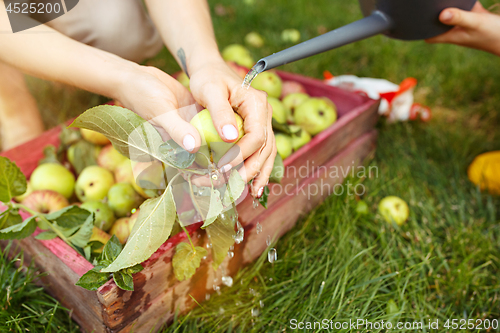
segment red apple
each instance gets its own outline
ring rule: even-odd
[[[307,92],[304,86],[300,83],[296,81],[283,81],[282,86],[282,90],[280,98],[282,99],[288,95],[294,93],[302,93],[307,94]]]
[[[111,237],[109,234],[102,230],[97,227],[93,226],[92,234],[89,240],[89,244],[91,242],[97,241],[103,244],[104,245],[100,248],[94,251],[94,252],[98,253],[102,253],[102,250],[104,246],[109,240]]]
[[[22,200],[22,204],[31,209],[43,214],[50,213],[57,211],[69,205],[68,200],[64,196],[57,192],[50,190],[38,190],[34,191]]]

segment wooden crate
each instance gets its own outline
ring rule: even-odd
[[[72,316],[86,332],[144,332],[155,331],[173,318],[175,311],[185,312],[204,300],[206,296],[221,284],[221,268],[216,273],[211,267],[210,256],[205,260],[192,278],[182,282],[177,281],[172,271],[171,261],[176,244],[186,241],[186,234],[180,233],[170,239],[160,247],[152,257],[143,263],[144,270],[134,275],[134,291],[122,291],[110,280],[97,291],[89,291],[74,285],[78,279],[93,266],[59,238],[45,241],[36,239],[32,236],[15,242],[12,253],[23,249],[27,263],[33,260],[38,269],[50,273],[40,280],[45,288],[66,307],[72,310]],[[302,82],[311,96],[327,96],[337,104],[339,120],[285,160],[286,170],[304,168],[301,174],[286,173],[281,185],[272,184],[269,200],[269,209],[253,208],[252,200],[249,196],[238,205],[239,219],[245,230],[245,237],[243,242],[235,246],[233,258],[229,258],[221,265],[226,274],[233,275],[243,266],[253,261],[267,248],[266,240],[269,236],[275,239],[293,227],[299,217],[320,203],[330,193],[327,189],[313,195],[307,190],[312,186],[326,188],[343,182],[343,176],[333,177],[327,172],[332,167],[348,169],[361,164],[374,153],[377,134],[374,128],[377,118],[378,101],[325,85],[320,81],[289,73],[278,72],[284,80],[294,80]],[[35,140],[2,154],[15,162],[28,177],[32,173],[43,154],[43,148],[48,144],[58,145],[60,128],[54,128]],[[187,228],[194,242],[202,246],[207,245],[207,236],[198,223]],[[279,186],[285,186],[288,190],[281,193],[274,190]]]

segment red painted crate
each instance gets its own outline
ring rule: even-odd
[[[185,233],[180,233],[163,244],[150,259],[143,263],[144,270],[134,275],[134,291],[122,291],[110,280],[96,292],[86,290],[74,285],[81,275],[93,266],[59,238],[45,241],[36,239],[32,236],[17,242],[16,250],[23,249],[28,264],[32,258],[39,269],[49,273],[41,281],[45,288],[65,306],[73,311],[72,316],[86,332],[147,332],[159,330],[161,326],[172,319],[175,311],[185,312],[204,300],[206,294],[214,291],[213,286],[221,284],[221,268],[216,273],[211,267],[210,258],[205,260],[192,278],[182,282],[177,281],[172,271],[171,261],[175,246],[186,239]],[[285,160],[285,175],[281,185],[272,184],[268,210],[261,207],[253,208],[252,200],[249,196],[238,205],[239,219],[245,229],[245,237],[243,242],[235,246],[233,258],[229,258],[221,265],[227,274],[234,275],[242,266],[255,260],[266,248],[266,239],[269,235],[274,239],[281,236],[294,226],[299,217],[320,203],[331,192],[325,191],[312,195],[305,190],[313,186],[335,185],[344,182],[342,177],[329,177],[328,169],[334,167],[347,169],[362,164],[374,153],[377,135],[374,127],[378,118],[378,101],[333,87],[324,84],[320,81],[289,73],[277,72],[283,79],[301,82],[311,96],[326,96],[336,104],[339,118],[335,124],[316,136],[306,145]],[[1,154],[17,163],[25,175],[29,176],[36,167],[39,159],[43,157],[43,148],[49,144],[58,145],[60,128],[54,128],[33,141]],[[204,232],[198,223],[188,228],[194,242],[204,246],[207,240]],[[303,172],[295,175],[287,171],[302,168]],[[278,186],[283,186],[288,190],[278,194]],[[256,223],[260,223],[262,231],[256,229]]]

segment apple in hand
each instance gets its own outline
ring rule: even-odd
[[[278,154],[280,155],[283,160],[292,154],[292,138],[288,135],[281,133],[275,133],[275,138],[277,149]]]
[[[100,201],[88,201],[81,204],[80,207],[94,213],[95,220],[94,221],[94,225],[99,228],[105,231],[109,230],[115,221],[115,217],[112,209],[107,204]]]
[[[192,118],[190,124],[196,128],[200,134],[201,140],[201,145],[196,157],[196,163],[204,168],[208,167],[207,156],[211,162],[217,164],[222,156],[237,142],[242,138],[244,134],[242,118],[236,113],[234,113],[239,135],[238,139],[234,142],[224,142],[215,128],[210,113],[206,108]]]
[[[123,217],[131,215],[132,209],[136,208],[142,203],[143,199],[134,189],[130,183],[117,183],[110,188],[107,195],[108,197],[108,203],[111,208],[114,212],[117,217]]]
[[[409,215],[409,208],[406,202],[402,199],[396,196],[387,196],[381,200],[378,206],[378,209],[383,218],[389,223],[395,223],[398,225],[402,225],[408,219]]]
[[[76,194],[80,201],[84,202],[92,200],[99,201],[105,198],[109,190],[114,183],[114,178],[112,173],[107,169],[97,166],[87,166],[81,173],[77,180],[75,190]]]
[[[333,124],[337,120],[337,115],[335,105],[331,101],[321,98],[311,98],[300,104],[295,110],[294,115],[295,123],[312,135],[316,135]]]
[[[54,212],[68,206],[69,204],[68,200],[64,196],[57,192],[50,190],[35,190],[20,202],[27,207],[37,212],[45,214]]]
[[[282,102],[285,107],[287,111],[287,120],[292,122],[294,121],[293,116],[296,108],[301,104],[310,98],[310,96],[304,93],[292,93],[283,98]]]
[[[300,148],[309,142],[310,142],[311,138],[310,134],[306,131],[300,128],[299,126],[295,125],[290,125],[289,127],[291,132],[294,133],[298,132],[300,129],[300,133],[297,135],[292,135],[292,147],[294,151],[298,150]]]
[[[45,163],[38,166],[33,172],[30,178],[31,187],[34,191],[39,190],[51,190],[59,193],[68,199],[73,193],[75,182],[75,177],[70,171],[60,164],[56,163]]]
[[[251,84],[254,89],[265,91],[269,97],[279,98],[281,94],[282,90],[282,81],[280,77],[275,73],[271,71],[267,71],[259,74],[255,77]]]
[[[85,140],[94,144],[102,146],[105,145],[110,144],[110,141],[102,134],[98,132],[91,130],[81,128],[80,131],[82,135],[82,136]]]
[[[131,229],[130,225],[131,217],[123,217],[115,221],[109,232],[112,235],[116,235],[120,243],[124,244],[129,236],[130,234]]]
[[[287,122],[287,112],[283,104],[276,98],[272,97],[268,97],[267,99],[272,108],[272,118],[274,118],[278,123],[282,123],[283,124]]]
[[[255,63],[251,55],[249,50],[243,46],[238,44],[231,44],[224,48],[222,52],[222,56],[225,61],[233,61],[239,65],[244,66],[250,69]]]
[[[282,92],[280,98],[282,99],[289,95],[293,93],[300,93],[307,94],[307,92],[304,86],[300,83],[296,81],[283,81],[282,86]]]
[[[102,148],[97,158],[97,164],[102,167],[112,172],[114,172],[117,167],[122,163],[129,159],[124,156],[119,152],[110,144]]]

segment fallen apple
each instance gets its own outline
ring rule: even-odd
[[[198,131],[200,133],[201,141],[201,145],[197,154],[196,155],[196,163],[204,168],[208,167],[208,162],[207,158],[213,163],[217,164],[222,156],[237,142],[242,138],[244,134],[242,118],[236,113],[234,114],[239,134],[238,139],[234,142],[224,142],[215,128],[210,113],[206,108],[192,118],[190,122]]]
[[[94,226],[92,230],[92,234],[89,240],[89,244],[91,242],[96,242],[96,241],[101,243],[104,245],[100,248],[93,251],[97,253],[102,253],[103,248],[106,243],[108,242],[111,237],[109,234],[95,226]]]
[[[249,68],[239,65],[234,62],[230,61],[226,61],[226,62],[231,69],[236,72],[236,74],[243,79],[244,79],[249,71]]]
[[[295,112],[295,109],[301,104],[307,100],[310,99],[310,96],[304,93],[292,93],[283,98],[282,102],[285,107],[287,111],[287,119],[289,122],[293,122],[294,120],[293,116]]]
[[[307,92],[304,86],[300,83],[296,81],[283,81],[282,86],[282,90],[280,98],[282,99],[291,94],[296,93],[300,93],[307,94]]]
[[[225,61],[233,61],[239,65],[244,66],[250,69],[255,63],[251,55],[249,50],[243,46],[238,44],[231,44],[224,48],[222,52],[222,56]]]
[[[273,118],[278,122],[283,124],[287,122],[287,113],[286,109],[282,103],[276,98],[272,97],[268,97],[267,99],[272,108],[272,118]]]
[[[244,39],[246,44],[247,44],[253,47],[258,48],[262,47],[264,44],[264,40],[260,34],[256,32],[251,32],[247,34]]]
[[[336,109],[334,104],[322,98],[310,98],[295,108],[294,115],[295,123],[312,135],[316,135],[333,124],[336,121],[337,117]]]
[[[45,214],[54,212],[68,206],[69,204],[68,200],[64,196],[57,192],[50,190],[35,190],[20,202],[27,207],[37,212]]]
[[[269,97],[279,98],[281,94],[282,88],[282,81],[280,77],[275,73],[271,71],[268,71],[261,73],[255,77],[251,84],[254,89],[265,91]]]
[[[105,198],[109,190],[114,183],[114,178],[112,173],[107,169],[97,166],[88,166],[82,171],[77,180],[75,190],[76,194],[80,201],[84,202],[92,200],[95,201],[99,201]]]
[[[301,36],[300,32],[296,29],[286,29],[282,31],[281,36],[282,41],[290,43],[296,43],[299,41],[300,41]]]
[[[284,161],[284,159],[285,159],[292,154],[292,138],[288,135],[280,133],[276,133],[275,135],[275,139],[278,153]]]
[[[124,244],[129,236],[131,231],[130,224],[131,218],[129,217],[123,217],[116,220],[116,221],[112,226],[109,232],[111,236],[115,234],[120,242],[120,243]]]
[[[73,193],[75,185],[75,177],[70,171],[60,164],[56,163],[45,163],[38,166],[33,172],[30,178],[30,182],[31,186],[34,191],[41,190],[51,190],[59,193],[68,199]]]
[[[80,131],[82,135],[82,136],[85,140],[94,144],[103,146],[104,145],[110,144],[110,141],[102,134],[98,132],[82,128]]]
[[[189,90],[190,90],[190,80],[186,73],[185,72],[181,72],[176,78],[181,84]]]
[[[292,133],[297,133],[300,129],[300,133],[297,135],[292,134],[291,139],[292,137],[292,147],[294,151],[296,151],[309,142],[310,142],[311,138],[310,134],[306,131],[300,128],[299,126],[295,125],[290,125],[289,128]]]
[[[94,213],[95,220],[94,221],[94,225],[99,228],[105,231],[109,230],[115,221],[115,217],[113,211],[109,206],[109,205],[100,201],[88,201],[81,204],[80,207]]]
[[[117,183],[112,186],[109,190],[107,194],[109,207],[112,209],[117,217],[121,217],[130,216],[132,209],[137,208],[142,203],[143,199],[134,189],[130,183]]]
[[[398,225],[402,225],[408,219],[409,215],[409,208],[406,202],[402,199],[396,196],[387,196],[381,200],[378,206],[378,209],[382,217],[389,223],[395,223]]]
[[[120,153],[110,144],[102,148],[97,158],[98,165],[112,172],[114,172],[117,167],[122,163],[129,159]]]

